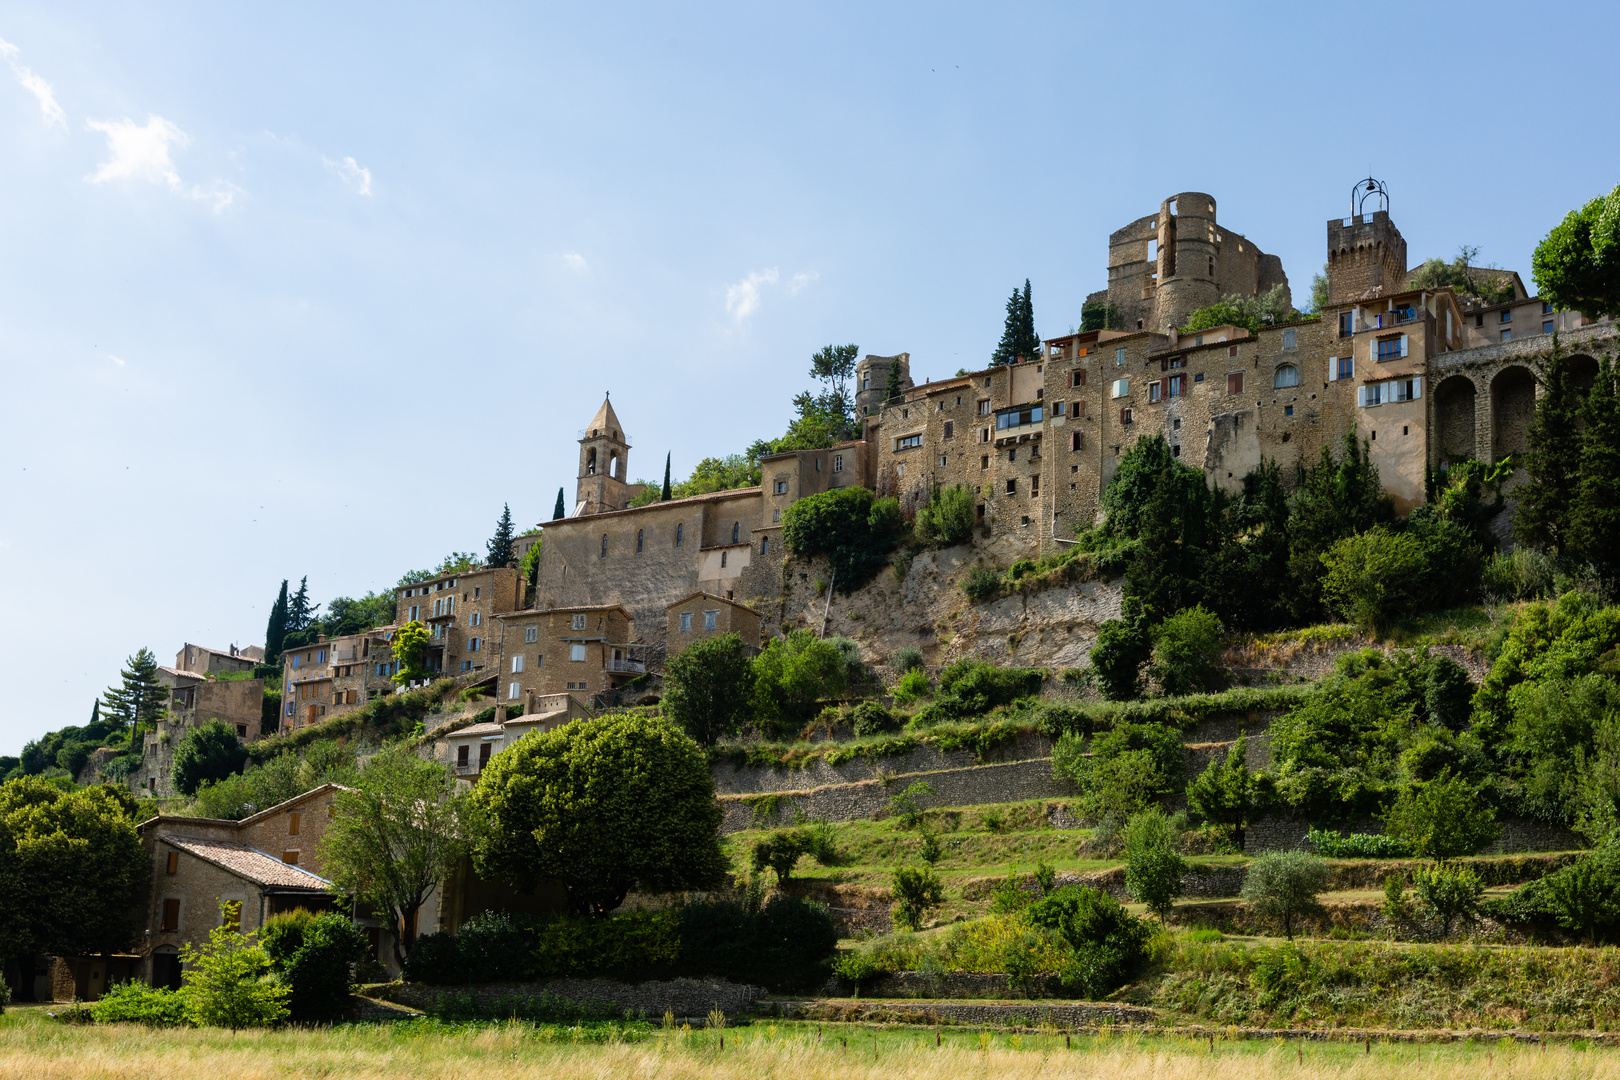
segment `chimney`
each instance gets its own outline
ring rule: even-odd
[[[1168,345],[1170,349],[1175,349],[1178,345],[1179,332],[1175,326],[1171,326],[1168,331]]]

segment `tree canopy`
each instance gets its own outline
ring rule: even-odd
[[[150,649],[143,647],[130,657],[120,674],[121,684],[106,691],[102,700],[102,716],[127,726],[131,734],[142,724],[151,724],[167,710],[169,691],[158,682],[158,663]]]
[[[1034,359],[1040,355],[1041,341],[1034,328],[1031,285],[1027,278],[1021,292],[1016,287],[1007,302],[1003,334],[992,354],[991,366],[1015,363],[1020,359]]]
[[[174,785],[183,795],[191,796],[204,782],[217,782],[241,770],[247,758],[247,751],[238,738],[235,729],[216,718],[190,729],[174,751],[172,775]]]
[[[1607,194],[1593,199],[1570,213],[1539,243],[1532,256],[1532,272],[1542,299],[1562,310],[1579,311],[1592,318],[1620,315],[1620,184]]]
[[[490,540],[486,543],[487,559],[484,565],[497,568],[511,566],[514,562],[514,528],[508,504],[503,504],[503,512],[497,523],[495,531]]]
[[[755,680],[747,648],[739,635],[733,633],[697,641],[670,657],[666,665],[662,711],[700,745],[709,746],[726,736],[737,734],[749,715]]]
[[[806,496],[792,503],[783,514],[783,538],[788,547],[800,557],[826,556],[833,572],[833,588],[847,594],[864,585],[883,569],[900,536],[902,526],[898,500],[878,497],[867,487],[852,486]]]
[[[1224,325],[1240,326],[1256,332],[1266,326],[1295,321],[1305,318],[1303,314],[1294,309],[1289,300],[1286,286],[1278,284],[1264,294],[1249,296],[1230,294],[1217,303],[1191,312],[1183,332],[1189,333]]]

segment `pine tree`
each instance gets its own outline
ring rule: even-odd
[[[494,535],[487,543],[488,560],[487,565],[494,568],[507,567],[514,562],[514,531],[508,503],[503,505],[503,513],[498,521]]]
[[[896,401],[901,399],[904,391],[899,360],[895,359],[890,362],[887,373],[887,378],[885,390],[885,401]]]
[[[1521,541],[1562,554],[1570,547],[1571,512],[1576,502],[1583,454],[1579,419],[1580,407],[1567,356],[1555,338],[1553,351],[1538,374],[1544,392],[1538,402],[1528,433],[1528,469],[1531,479],[1518,489],[1514,530]]]
[[[671,480],[671,455],[666,452],[666,466],[665,466],[663,483],[661,491],[661,501],[669,501],[672,495]]]
[[[553,520],[563,519],[565,515],[564,489],[560,486],[554,509]]]
[[[1034,329],[1031,283],[1027,278],[1022,291],[1015,289],[1006,305],[1006,319],[1002,337],[991,357],[991,366],[1015,363],[1020,359],[1029,360],[1039,355],[1041,342]]]
[[[265,658],[267,663],[274,664],[279,662],[288,628],[289,608],[288,581],[284,579],[281,584],[278,596],[273,604],[267,624],[265,639]]]
[[[288,600],[287,630],[289,634],[303,631],[309,628],[313,621],[315,613],[319,605],[310,605],[307,589],[307,575],[302,578],[298,591]]]
[[[127,659],[126,666],[121,672],[121,686],[108,688],[92,719],[100,719],[99,706],[104,704],[107,715],[130,727],[131,740],[140,724],[153,721],[165,712],[168,699],[168,690],[158,682],[158,665],[155,657],[149,649],[143,647]]]
[[[1616,383],[1620,375],[1612,359],[1605,358],[1582,410],[1584,420],[1575,500],[1571,508],[1569,524],[1570,550],[1612,573],[1620,559],[1616,538],[1620,533],[1620,403]]]

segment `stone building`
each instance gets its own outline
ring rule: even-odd
[[[521,702],[531,695],[577,694],[583,699],[590,695],[607,693],[646,672],[645,645],[635,639],[634,623],[628,608],[616,604],[565,606],[510,612],[497,616],[499,648],[504,660],[495,683],[498,701]]]
[[[519,609],[522,584],[515,569],[482,567],[396,588],[396,627],[415,620],[426,625],[430,634],[430,666],[437,672],[459,675],[477,671],[497,672],[501,663],[498,616]]]
[[[754,608],[711,593],[700,591],[671,603],[666,610],[666,638],[668,655],[673,656],[695,642],[730,633],[738,634],[745,645],[756,653],[763,644],[763,617]]]
[[[265,679],[249,676],[264,655],[260,648],[218,650],[186,643],[176,656],[176,667],[159,666],[157,681],[169,691],[167,710],[144,734],[140,769],[130,771],[126,782],[131,790],[154,797],[170,797],[176,794],[171,781],[174,751],[194,727],[217,719],[232,729],[243,743],[252,742],[263,736]]]
[[[339,716],[393,690],[397,663],[392,657],[390,628],[379,628],[328,640],[321,634],[314,643],[285,651],[283,665],[283,694],[281,723],[284,729],[292,730]]]
[[[592,717],[594,713],[579,694],[571,693],[542,695],[530,690],[523,695],[521,715],[509,715],[504,704],[497,706],[494,720],[453,730],[434,741],[434,756],[448,767],[456,777],[476,783],[492,757],[516,743],[519,738],[534,732],[545,733],[573,720]]]

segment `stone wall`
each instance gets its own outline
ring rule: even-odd
[[[494,1016],[500,999],[549,995],[575,1001],[615,1005],[638,1017],[657,1020],[669,1011],[682,1020],[704,1018],[716,1007],[729,1016],[751,1012],[766,993],[765,988],[714,980],[681,979],[630,983],[599,979],[556,979],[524,984],[481,984],[439,987],[406,983],[389,989],[387,999],[431,1013],[440,1002],[472,1000],[475,1010]]]
[[[782,1016],[795,1019],[836,1023],[850,1022],[1045,1027],[1148,1025],[1154,1023],[1153,1010],[1125,1005],[1039,1001],[1021,1004],[940,1001],[912,1004],[901,1001],[826,1001],[782,1002],[777,1007]],[[1005,976],[989,976],[1004,982]]]
[[[924,745],[902,754],[874,758],[856,757],[833,766],[823,758],[808,768],[770,768],[762,766],[734,766],[723,762],[710,768],[717,790],[722,795],[729,794],[808,790],[819,786],[857,782],[879,778],[879,774],[899,774],[971,767],[980,763],[971,750],[944,751],[934,746]],[[1051,757],[1053,741],[1045,736],[1032,733],[1019,736],[1013,743],[988,752],[987,760],[1006,762]]]

